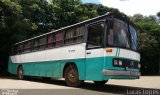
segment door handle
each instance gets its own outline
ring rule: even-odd
[[[87,54],[91,54],[91,52],[87,52]]]

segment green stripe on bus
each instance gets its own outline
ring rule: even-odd
[[[116,56],[119,57],[120,53],[120,49],[118,47],[116,51]]]
[[[118,56],[118,47],[116,51],[116,56]]]
[[[118,58],[120,54],[120,48],[118,51]]]

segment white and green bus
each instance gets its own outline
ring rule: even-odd
[[[138,79],[140,75],[140,55],[137,51],[137,30],[134,24],[128,20],[126,16],[114,14],[113,13],[109,13],[104,15],[97,17],[75,24],[53,31],[30,39],[25,40],[21,42],[17,43],[12,46],[12,51],[10,57],[9,56],[8,71],[12,74],[16,74],[19,79],[23,79],[25,75],[26,76],[50,77],[61,78],[65,78],[66,84],[74,87],[79,86],[86,80],[94,81],[94,83],[98,85],[102,85],[106,83],[110,79]]]

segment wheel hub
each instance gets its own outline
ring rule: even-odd
[[[73,82],[76,82],[77,80],[77,76],[73,73],[75,72],[70,71],[68,74],[68,79]]]

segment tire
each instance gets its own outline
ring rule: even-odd
[[[92,81],[96,84],[95,85],[101,86],[105,84],[108,80],[106,81]]]
[[[18,69],[17,74],[18,79],[23,80],[24,78],[23,71],[23,67],[21,65]]]
[[[79,80],[79,76],[77,68],[73,65],[69,65],[65,70],[65,76],[64,74],[65,81],[68,86],[74,87],[78,87],[82,85],[83,81],[81,80]]]

